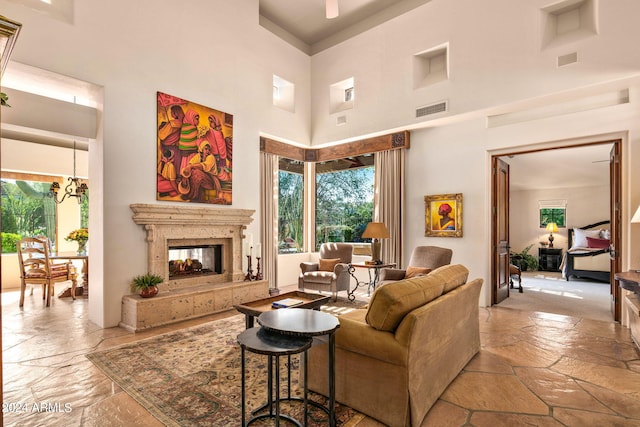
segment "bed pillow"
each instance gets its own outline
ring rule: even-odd
[[[599,248],[597,249],[609,248],[610,244],[610,240],[608,239],[596,238],[588,237],[586,238],[587,242],[587,247],[590,248]]]
[[[588,246],[587,237],[594,238],[600,238],[600,230],[583,230],[578,228],[574,228],[573,244],[571,249],[576,248],[587,248]]]

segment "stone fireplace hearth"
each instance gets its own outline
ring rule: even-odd
[[[143,226],[146,231],[147,253],[147,271],[162,276],[164,281],[159,287],[160,293],[154,298],[145,299],[135,295],[125,295],[123,299],[121,327],[135,331],[231,309],[234,305],[268,296],[268,282],[264,280],[245,282],[242,267],[242,242],[246,226],[252,222],[254,210],[151,204],[131,204],[135,223]],[[175,254],[177,248],[214,248],[217,260],[215,268],[205,274],[177,274],[169,268],[175,268],[175,260],[170,260],[170,253]],[[188,259],[189,265],[207,264],[207,256],[202,255],[202,259]],[[185,254],[203,254],[196,249],[189,249]]]

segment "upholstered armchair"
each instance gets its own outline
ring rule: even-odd
[[[387,282],[401,280],[423,274],[427,274],[428,272],[444,265],[450,264],[452,257],[452,251],[451,249],[434,246],[419,246],[414,249],[406,269],[388,268],[382,269],[380,273],[380,284]]]
[[[349,264],[352,262],[353,246],[347,243],[325,243],[320,246],[319,263],[304,262],[300,264],[301,272],[299,277],[298,286],[300,290],[309,289],[331,292],[333,295],[333,301],[337,300],[337,292],[344,290],[348,292],[350,284]]]

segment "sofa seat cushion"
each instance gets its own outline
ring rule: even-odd
[[[373,357],[379,360],[401,366],[406,366],[408,358],[408,347],[400,343],[391,332],[377,330],[366,324],[366,317],[367,309],[356,309],[339,316],[340,326],[335,335],[336,339],[335,343],[337,348],[344,348],[351,352],[357,353],[369,357]]]
[[[410,311],[431,301],[442,294],[446,282],[440,275],[431,273],[427,275],[386,284],[375,291],[370,301],[366,316],[366,321],[369,325],[378,330],[393,332],[405,316]]]
[[[311,272],[307,272],[303,274],[305,283],[306,282],[321,283],[326,284],[330,284],[335,279],[335,275],[333,272],[325,271],[313,271]]]

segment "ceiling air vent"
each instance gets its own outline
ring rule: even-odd
[[[443,101],[438,103],[426,106],[420,107],[416,109],[416,117],[421,117],[447,111],[447,102]]]

